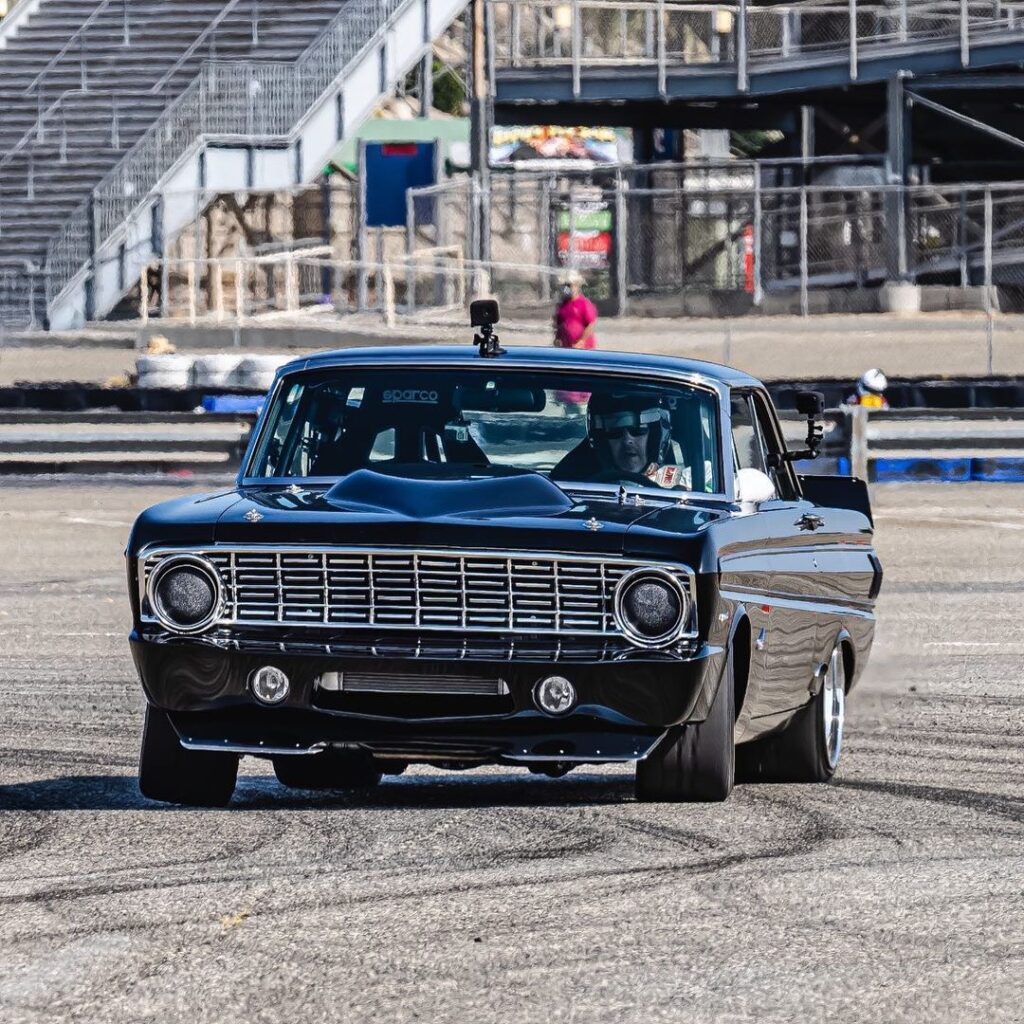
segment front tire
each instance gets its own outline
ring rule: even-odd
[[[731,794],[735,772],[735,746],[734,742],[735,708],[734,656],[731,650],[710,712],[704,721],[675,727],[648,757],[636,764],[635,799],[644,802],[722,802]]]
[[[806,783],[828,782],[834,775],[841,756],[845,717],[846,673],[841,647],[837,644],[831,654],[821,687],[810,703],[779,733],[737,748],[737,774],[739,782]]]
[[[181,744],[167,713],[155,707],[147,706],[144,724],[139,769],[139,788],[143,796],[152,800],[198,807],[223,807],[229,803],[236,784],[239,759],[237,754],[186,750]]]

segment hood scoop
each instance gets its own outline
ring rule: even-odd
[[[388,513],[409,518],[436,519],[455,517],[476,518],[558,515],[574,507],[572,500],[552,482],[540,474],[528,472],[475,479],[440,479],[382,473],[363,469],[347,475],[323,495],[325,501],[341,510],[375,514]]]

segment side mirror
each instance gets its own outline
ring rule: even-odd
[[[789,461],[793,461],[817,458],[824,434],[824,425],[819,421],[824,411],[824,397],[821,392],[807,390],[797,392],[795,403],[798,412],[807,418],[807,424],[806,449],[787,452],[785,458]]]
[[[770,477],[761,471],[753,468],[745,468],[739,470],[736,474],[735,482],[736,496],[744,512],[753,512],[763,502],[771,500],[777,497],[775,486]]]

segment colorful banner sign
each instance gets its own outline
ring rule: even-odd
[[[571,127],[536,125],[528,126],[496,127],[492,129],[490,159],[492,166],[538,164],[546,167],[555,164],[576,164],[582,161],[609,166],[620,163],[619,138],[614,129],[603,127]]]

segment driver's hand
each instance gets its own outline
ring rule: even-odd
[[[664,488],[672,488],[678,485],[681,479],[681,472],[678,466],[672,465],[659,466],[659,464],[652,462],[646,468],[643,473],[652,483]]]

